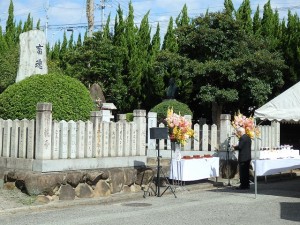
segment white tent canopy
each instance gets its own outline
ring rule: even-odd
[[[300,123],[300,81],[294,85],[261,107],[254,111],[254,118],[258,118],[262,120],[268,120],[273,121],[273,120],[281,122]],[[257,177],[255,172],[255,198],[257,194]],[[255,160],[257,160],[256,154],[257,148],[257,144],[256,146],[257,141],[255,141]]]
[[[259,118],[263,120],[268,120],[273,121],[273,120],[285,122],[300,122],[300,82],[298,82],[298,83],[288,89],[255,111],[254,116],[255,118]]]

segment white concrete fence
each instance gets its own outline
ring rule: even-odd
[[[165,124],[157,124],[157,114],[152,112],[148,112],[148,123],[146,120],[146,110],[134,110],[133,114],[134,118],[133,122],[126,122],[126,114],[120,114],[118,122],[108,122],[102,121],[102,111],[92,111],[90,121],[58,121],[52,120],[52,104],[48,103],[37,103],[37,109],[36,120],[6,120],[0,119],[0,166],[6,168],[20,169],[45,172],[52,171],[56,171],[118,167],[145,165],[147,160],[147,156],[155,156],[156,152],[156,141],[149,138],[149,129],[152,127],[163,127]],[[196,154],[210,152],[217,150],[226,150],[226,141],[232,132],[230,115],[221,115],[221,126],[218,130],[216,125],[205,125],[194,124],[195,138],[190,140],[182,149],[187,153]],[[278,123],[272,123],[272,126],[265,126],[261,128],[262,135],[263,139],[259,140],[258,146],[279,146],[280,132],[280,127]],[[171,145],[169,140],[160,140],[158,145],[161,150],[171,150]],[[191,121],[191,116],[184,116]],[[238,140],[232,139],[232,143]]]
[[[202,154],[212,154],[216,151],[226,151],[228,144],[228,139],[230,136],[230,145],[234,145],[238,142],[238,138],[233,135],[234,129],[231,124],[231,115],[227,114],[222,114],[220,120],[220,129],[215,124],[211,125],[206,124],[200,125],[196,123],[193,127],[195,133],[194,138],[187,142],[187,143],[182,149],[184,155]],[[278,147],[280,144],[280,123],[276,122],[272,122],[271,125],[258,126],[260,131],[260,136],[256,140],[256,144],[252,139],[252,151],[257,146],[258,150],[262,147]],[[162,123],[157,125],[157,113],[149,112],[148,115],[148,134],[151,127],[166,127]],[[162,155],[167,157],[170,155],[169,151],[163,151],[171,149],[171,144],[170,140],[160,140],[158,146],[161,151]],[[157,155],[156,150],[156,140],[151,140],[149,134],[148,136],[148,142],[147,155],[153,157]],[[185,115],[186,119],[191,120],[191,116]]]

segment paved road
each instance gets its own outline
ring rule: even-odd
[[[114,201],[104,204],[103,201],[96,201],[91,204],[87,204],[75,205],[67,207],[35,208],[30,212],[27,210],[8,212],[0,214],[0,224],[13,225],[18,224],[27,225],[42,224],[48,225],[61,224],[67,225],[82,224],[130,225],[186,224],[206,224],[226,224],[230,225],[237,224],[247,225],[260,224],[280,225],[299,224],[300,220],[300,177],[292,179],[270,181],[266,184],[261,181],[258,186],[258,195],[256,199],[254,193],[254,186],[251,186],[251,191],[234,191],[232,187],[212,188],[205,190],[196,190],[190,191],[181,188],[176,190],[177,198],[171,193],[166,194],[161,197],[156,197],[152,196],[144,198],[139,194],[126,198],[122,198],[122,201]]]

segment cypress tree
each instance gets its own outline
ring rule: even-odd
[[[74,41],[74,33],[72,30],[68,44],[68,49],[73,49],[74,45],[73,47]]]
[[[25,23],[24,22],[23,32],[27,32],[28,31],[33,30],[33,20],[30,15],[30,14],[29,12],[27,19]]]
[[[151,47],[151,29],[149,25],[149,19],[148,21],[149,12],[150,11],[148,11],[143,18],[141,22],[140,27],[137,34],[137,47],[138,45],[137,52],[138,67],[139,73],[138,71],[137,75],[140,76],[140,81],[143,81],[141,87],[141,92],[139,97],[138,95],[138,97],[142,103],[144,103],[147,96],[146,92],[149,87],[153,85],[150,83],[149,76],[149,72],[151,65],[149,52]]]
[[[233,12],[236,10],[234,10],[234,6],[231,0],[225,0],[224,2],[225,12],[226,14],[232,17],[233,16]]]
[[[61,47],[59,53],[59,58],[62,59],[65,54],[66,54],[67,50],[68,43],[66,35],[66,34],[65,30],[63,36],[63,41],[61,45]]]
[[[117,12],[117,14],[115,20],[115,24],[114,31],[115,31],[113,39],[113,43],[117,46],[118,46],[126,48],[125,29],[125,23],[123,19],[123,11],[119,5]]]
[[[5,36],[6,42],[8,46],[9,47],[13,47],[14,43],[17,41],[17,37],[15,35],[15,30],[14,13],[14,6],[12,0],[10,0],[10,3],[8,11],[8,18],[6,22],[6,31]]]
[[[144,75],[142,79],[142,90],[143,96],[142,107],[147,110],[149,110],[155,105],[161,102],[162,96],[163,98],[164,89],[164,85],[163,76],[155,71],[156,65],[156,60],[159,54],[160,50],[160,27],[158,22],[157,26],[156,31],[152,38],[150,46],[150,50],[148,53],[149,60],[148,65],[148,70],[144,71]]]
[[[6,50],[8,50],[7,41],[6,43],[5,37],[2,33],[2,28],[0,25],[0,53],[1,53],[0,55],[3,55]]]
[[[150,53],[152,60],[154,60],[159,52],[160,50],[160,27],[158,22],[157,26],[156,31],[152,38],[151,44]]]
[[[138,38],[138,30],[135,25],[134,20],[134,11],[133,6],[131,1],[130,0],[129,7],[129,11],[128,15],[126,19],[125,34],[126,41],[128,52],[128,69],[127,80],[126,84],[128,85],[128,91],[132,94],[129,98],[129,103],[131,104],[131,108],[139,107],[140,101],[141,89],[142,65],[139,65],[139,61],[140,57],[138,48],[137,44]]]
[[[257,6],[257,8],[254,14],[253,19],[253,33],[259,35],[261,34],[261,21],[259,13],[260,9],[259,11],[259,6]]]
[[[244,0],[237,11],[236,15],[236,19],[241,22],[242,26],[243,29],[248,33],[252,33],[252,20],[251,16],[252,12],[250,4],[250,0]]]
[[[16,36],[19,37],[19,36],[22,32],[22,21],[19,21],[19,23],[16,29]]]
[[[37,23],[36,28],[38,30],[40,30],[40,21],[41,23],[40,18]]]
[[[186,4],[184,4],[183,8],[178,16],[175,21],[177,26],[178,27],[182,26],[186,26],[189,25],[190,21],[190,18],[188,16],[188,10]]]
[[[280,21],[278,10],[275,10],[274,17],[273,16],[274,26],[274,36],[278,38],[279,40],[282,34],[281,26]]]
[[[162,48],[163,50],[167,50],[174,53],[178,51],[178,46],[175,35],[173,25],[173,19],[171,16],[170,18],[166,34],[165,34],[163,43]]]
[[[59,41],[55,43],[52,51],[51,58],[51,59],[55,60],[59,60],[60,54],[60,47],[61,43],[60,45],[60,39]]]
[[[111,39],[110,30],[110,26],[109,28],[111,14],[110,13],[107,19],[106,23],[103,30],[103,36],[104,38]]]
[[[275,28],[274,20],[274,16],[273,11],[271,7],[270,0],[268,0],[268,1],[264,6],[263,17],[261,22],[262,26],[262,35],[267,37],[270,36],[274,35],[274,26]]]
[[[81,33],[79,33],[76,44],[76,47],[78,47],[82,46]]]

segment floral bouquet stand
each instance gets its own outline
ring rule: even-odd
[[[181,158],[182,160],[181,151],[181,147],[185,145],[188,139],[194,136],[194,132],[191,127],[192,125],[190,121],[189,121],[184,117],[179,114],[174,113],[172,107],[171,109],[169,108],[167,113],[167,117],[165,120],[167,124],[169,135],[171,142],[172,149],[171,152],[171,165],[173,159],[172,155],[172,151],[174,151],[174,159],[176,160],[177,166],[177,177],[174,177],[174,174],[173,165],[170,172],[172,175],[173,185],[176,185],[182,187],[183,183],[181,177],[180,177],[182,173],[181,168]]]

